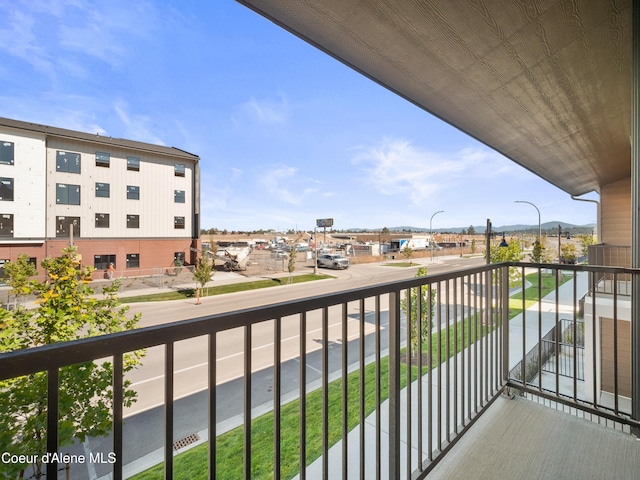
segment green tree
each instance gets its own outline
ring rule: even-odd
[[[519,262],[524,258],[524,254],[521,249],[520,242],[512,240],[507,246],[500,246],[497,243],[491,246],[490,257],[491,263],[512,262]],[[522,283],[522,278],[521,269],[514,267],[510,267],[509,272],[509,282],[511,288],[519,285]]]
[[[561,255],[563,263],[571,264],[575,264],[577,260],[577,249],[576,245],[571,243],[561,244]]]
[[[402,252],[406,259],[409,260],[411,257],[413,253],[413,249],[409,246],[407,244],[402,251]],[[412,264],[412,261],[410,261],[410,264]]]
[[[288,273],[289,271],[288,283],[291,284],[292,282],[292,277],[296,267],[296,263],[297,251],[295,245],[291,245],[287,267]]]
[[[471,242],[471,253],[474,254],[476,253],[477,249],[477,243],[475,237]]]
[[[428,286],[421,286],[412,288],[409,295],[409,302],[406,297],[401,300],[401,309],[406,317],[408,309],[410,312],[411,340],[412,354],[412,358],[416,358],[418,354],[418,348],[428,340],[430,334],[431,326],[430,319],[434,319],[435,315],[436,301],[436,289],[432,288],[430,298]],[[417,278],[427,276],[427,267],[420,267],[415,276]],[[422,329],[420,338],[418,338],[418,320],[422,325]],[[421,307],[420,312],[418,312],[418,297],[421,301]]]
[[[470,225],[468,229],[468,235],[475,235],[476,233],[475,229],[473,225]]]
[[[31,278],[37,274],[37,269],[29,260],[28,254],[20,254],[15,262],[9,262],[4,265],[4,278],[11,287],[8,293],[14,297],[14,305],[17,306],[18,300],[19,297],[28,295],[32,282]]]
[[[45,282],[31,282],[25,290],[27,294],[35,294],[40,302],[36,310],[28,310],[21,306],[11,312],[0,308],[0,354],[17,350],[132,329],[138,323],[140,316],[126,317],[127,306],[122,307],[117,297],[120,280],[116,280],[103,287],[103,298],[94,298],[94,290],[90,287],[92,267],[80,266],[80,258],[75,247],[70,246],[57,258],[46,258],[41,265],[48,272]],[[59,443],[61,447],[72,444],[76,438],[81,443],[88,437],[104,436],[111,432],[112,414],[112,389],[113,367],[111,361],[94,361],[61,368],[59,374]],[[0,451],[15,454],[27,453],[41,455],[46,452],[47,380],[46,371],[0,382]],[[3,464],[0,479],[14,480],[28,465]],[[123,362],[125,374],[140,365],[143,352],[124,354]],[[123,403],[126,408],[136,401],[136,392],[130,388],[130,380],[124,380]],[[41,463],[33,464],[36,479],[43,476]]]
[[[551,254],[549,251],[545,240],[539,241],[539,239],[535,240],[530,258],[533,263],[551,263],[552,259]]]
[[[208,252],[203,251],[201,256],[196,260],[196,265],[193,272],[193,276],[197,283],[197,304],[201,303],[200,302],[200,290],[204,288],[207,283],[211,280],[213,270],[213,266],[212,262],[208,257]]]
[[[588,256],[589,245],[590,246],[594,244],[594,239],[593,235],[583,234],[579,235],[579,236],[581,247],[581,256],[586,257]]]

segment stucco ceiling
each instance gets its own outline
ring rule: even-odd
[[[631,77],[631,0],[457,0],[238,0],[247,6],[401,96],[472,136],[571,194],[580,195],[630,175]]]

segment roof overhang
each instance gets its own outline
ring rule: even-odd
[[[445,2],[430,0],[237,0],[313,45],[413,103],[494,149],[572,195],[581,195],[631,175],[631,0],[566,0],[560,1],[466,0]]]

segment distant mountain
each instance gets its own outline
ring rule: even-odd
[[[544,234],[556,234],[560,224],[562,231],[582,232],[587,233],[598,226],[594,223],[583,225],[577,225],[559,221],[544,222],[540,227]],[[521,232],[523,231],[535,233],[538,229],[538,224],[532,225],[517,224],[515,225],[506,225],[500,226],[492,225],[492,232],[508,233]],[[387,227],[390,232],[398,233],[399,232],[428,233],[430,229],[422,227],[400,226],[394,227]],[[469,226],[465,227],[447,227],[434,229],[433,231],[439,233],[461,233],[463,230],[468,232]],[[353,228],[345,230],[351,232],[380,232],[382,228]],[[484,234],[486,229],[486,225],[473,226],[477,234]]]

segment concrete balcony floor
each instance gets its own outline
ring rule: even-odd
[[[503,396],[495,401],[429,475],[428,479],[491,479],[502,478],[525,479],[637,479],[640,471],[640,441],[630,434],[594,422],[520,397],[512,399]]]

